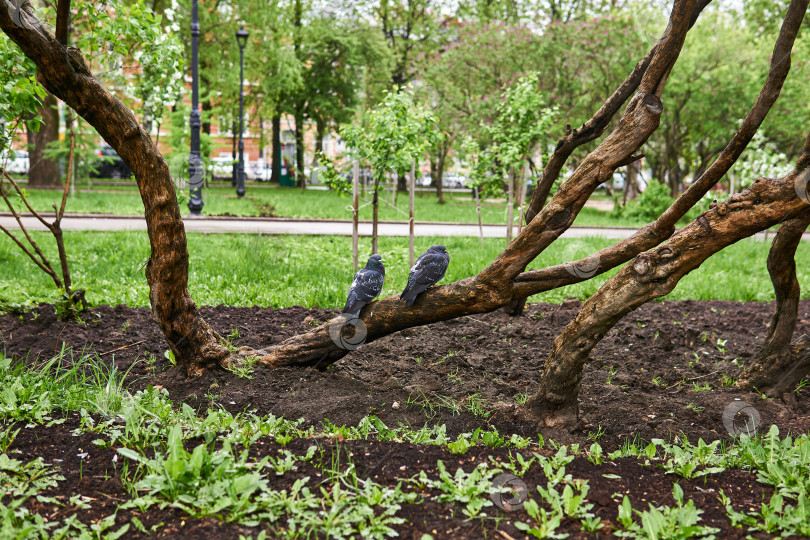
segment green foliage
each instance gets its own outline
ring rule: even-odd
[[[667,459],[662,466],[668,473],[673,473],[684,478],[690,479],[712,474],[723,472],[726,468],[718,465],[723,462],[723,458],[717,452],[720,441],[715,441],[708,445],[700,438],[696,447],[689,445],[685,447],[667,443],[661,439],[653,439],[651,444],[661,447]]]
[[[496,106],[496,115],[491,126],[486,127],[489,144],[483,148],[469,137],[462,144],[462,148],[472,165],[472,186],[483,186],[485,196],[497,195],[501,192],[504,175],[516,174],[524,162],[531,158],[538,143],[544,139],[548,140],[547,132],[556,117],[557,109],[544,106],[548,100],[538,89],[540,75],[536,72],[531,72],[503,90],[500,102]]]
[[[340,172],[333,161],[326,156],[323,152],[319,152],[316,156],[320,168],[318,173],[324,184],[336,191],[341,195],[346,195],[350,193],[352,189],[352,180],[346,175]]]
[[[439,502],[450,502],[463,505],[462,512],[469,519],[473,519],[487,516],[483,509],[494,505],[488,496],[492,483],[492,478],[502,470],[495,468],[490,469],[485,463],[478,464],[469,474],[459,467],[453,475],[448,472],[443,461],[439,460],[436,465],[440,476],[438,480],[429,479],[425,472],[421,471],[417,481],[421,485],[437,490],[442,493],[435,498]]]
[[[4,34],[0,33],[0,120],[6,124],[0,135],[0,153],[4,153],[11,145],[11,139],[10,134],[14,133],[21,122],[25,121],[34,131],[39,129],[41,121],[38,110],[46,93],[44,89],[36,80],[34,63],[25,57],[14,43]],[[0,163],[0,167],[5,167],[6,163]]]
[[[430,110],[414,106],[412,94],[398,90],[387,92],[381,104],[374,108],[365,116],[363,126],[346,125],[341,130],[341,135],[350,149],[355,153],[357,158],[371,165],[375,189],[388,173],[404,173],[410,170],[413,161],[418,161],[430,145],[441,139],[442,135],[435,130],[436,119]]]
[[[647,186],[646,190],[640,194],[637,201],[628,201],[627,206],[623,208],[616,206],[614,210],[624,217],[630,219],[638,219],[648,222],[654,221],[671,205],[674,200],[670,195],[670,189],[664,184],[657,181],[652,181]]]
[[[696,508],[694,503],[691,499],[684,503],[684,494],[682,488],[676,483],[673,487],[673,497],[676,503],[674,507],[666,506],[655,507],[651,503],[647,511],[633,510],[629,498],[625,495],[619,509],[618,521],[624,530],[617,531],[616,535],[621,537],[648,540],[668,539],[711,538],[716,538],[715,533],[720,529],[698,525],[702,511]],[[633,512],[640,517],[641,523],[633,519]]]

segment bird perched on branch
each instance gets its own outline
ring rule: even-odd
[[[358,271],[355,275],[349,291],[348,297],[342,312],[357,317],[362,308],[381,293],[384,283],[385,268],[383,264],[382,257],[378,254],[373,254],[368,260],[366,266]]]
[[[407,286],[400,296],[406,303],[409,306],[413,305],[418,295],[434,285],[443,278],[448,267],[449,263],[449,256],[444,245],[436,245],[430,247],[426,252],[420,255],[413,267],[410,270]]]

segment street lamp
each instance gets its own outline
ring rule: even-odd
[[[192,47],[192,103],[189,121],[190,127],[190,139],[189,172],[190,195],[188,207],[192,216],[201,216],[204,203],[201,194],[201,190],[204,177],[204,169],[200,149],[200,138],[201,118],[199,108],[198,75],[198,45],[200,29],[198,18],[198,0],[192,0],[192,20],[191,25]]]
[[[240,96],[239,119],[238,165],[237,174],[237,197],[243,197],[245,193],[245,179],[244,156],[243,123],[244,96],[243,91],[244,67],[244,49],[246,45],[248,37],[248,32],[242,27],[236,32],[236,39],[240,49]]]

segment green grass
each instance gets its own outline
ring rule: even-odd
[[[272,187],[265,185],[259,187],[248,185],[246,197],[238,199],[231,187],[213,187],[206,191],[204,213],[210,215],[256,216],[272,214],[279,217],[303,218],[352,219],[351,199],[330,191],[309,190],[302,194],[299,189]],[[144,210],[139,193],[133,186],[94,186],[94,191],[86,192],[82,183],[67,204],[67,213],[106,213],[122,215],[142,215]],[[446,203],[440,206],[433,192],[419,192],[416,197],[415,208],[415,219],[419,221],[434,221],[478,223],[475,205],[469,193],[449,193],[445,195]],[[646,224],[639,220],[619,218],[611,213],[592,208],[584,208],[577,218],[575,226],[629,226],[636,227]],[[381,220],[408,221],[408,194],[399,194],[395,208],[388,203],[381,203],[379,214]],[[28,189],[29,200],[34,208],[40,211],[52,211],[52,205],[58,202],[61,193],[51,190]],[[482,219],[484,223],[503,224],[506,220],[505,203],[485,201],[482,205]],[[372,219],[371,195],[367,192],[361,201],[360,219],[368,220]],[[181,205],[181,210],[187,214],[187,206]],[[391,202],[389,194],[385,199]]]
[[[285,307],[295,305],[326,308],[342,308],[353,273],[351,266],[351,239],[347,237],[220,235],[189,234],[190,268],[190,292],[198,305],[216,305]],[[148,306],[148,289],[142,268],[149,255],[148,237],[142,232],[66,232],[65,239],[75,288],[84,288],[91,304]],[[747,240],[738,243],[707,260],[702,267],[688,275],[667,298],[672,299],[759,301],[772,301],[773,293],[766,266],[769,243]],[[58,295],[49,279],[6,237],[0,238],[0,305],[28,305],[42,301],[53,302]],[[488,238],[483,249],[477,238],[456,237],[444,238],[417,238],[417,254],[436,243],[445,243],[452,257],[444,284],[477,274],[502,250],[504,241]],[[405,287],[409,268],[407,240],[403,238],[380,238],[380,247],[387,269],[383,296],[397,294]],[[538,268],[575,260],[611,243],[608,239],[558,240],[530,266]],[[560,302],[569,296],[587,300],[617,269],[589,281],[533,296],[531,302]],[[802,243],[797,252],[798,277],[803,291],[810,290],[810,245]],[[53,240],[43,233],[33,234],[53,262],[57,260]],[[370,253],[370,239],[362,238],[360,244],[361,259]]]
[[[529,523],[515,522],[517,528],[539,538],[551,537],[564,520],[577,520],[585,531],[610,530],[593,512],[588,480],[574,478],[574,471],[566,469],[577,456],[588,457],[594,471],[608,477],[616,459],[636,457],[640,467],[661,468],[674,479],[673,504],[633,508],[628,495],[609,516],[620,536],[632,538],[688,538],[718,532],[701,523],[702,510],[686,497],[677,480],[713,476],[731,468],[745,471],[773,489],[773,495],[757,509],[739,493],[719,491],[726,518],[743,533],[765,532],[779,536],[810,534],[810,439],[806,433],[781,435],[776,425],[752,437],[742,435],[730,443],[657,439],[636,446],[637,439],[627,440],[620,449],[608,454],[595,442],[587,451],[578,444],[560,446],[550,440],[557,453],[542,452],[544,440],[499,433],[494,427],[459,434],[454,443],[446,437],[446,425],[390,428],[374,415],[362,418],[356,426],[338,426],[326,419],[314,426],[248,411],[235,416],[219,406],[197,411],[185,403],[173,403],[167,391],[150,386],[133,394],[126,388],[124,375],[93,354],[70,358],[67,349],[39,367],[11,360],[0,353],[0,385],[4,390],[0,406],[0,478],[6,494],[0,498],[0,529],[14,537],[81,537],[118,538],[131,528],[148,531],[137,517],[117,528],[115,512],[135,508],[142,512],[170,505],[189,517],[208,517],[269,530],[275,539],[309,536],[388,538],[404,520],[399,514],[403,505],[433,500],[459,519],[480,519],[485,532],[497,529],[501,514],[493,507],[492,487],[497,474],[507,471],[520,478],[531,470],[544,475],[544,482],[527,492],[524,507]],[[46,465],[40,457],[26,464],[6,453],[21,431],[39,426],[39,433],[73,412],[81,421],[74,435],[92,433],[95,437],[87,453],[97,453],[96,447],[116,450],[114,472],[128,492],[113,502],[115,514],[89,526],[78,519],[80,503],[72,515],[49,511],[64,506],[46,491],[64,481],[60,468],[76,464]],[[437,460],[436,466],[380,484],[360,473],[348,452],[329,451],[335,439],[438,445],[461,455],[474,447],[509,448],[509,460],[484,459],[468,472],[452,461]],[[302,454],[283,447],[298,438],[308,449]],[[317,478],[286,475],[299,468],[317,472]],[[286,476],[283,490],[274,488],[270,478]],[[23,503],[36,496],[39,504],[32,507]],[[611,474],[612,480],[631,481]]]

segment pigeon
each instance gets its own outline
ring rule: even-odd
[[[383,289],[385,269],[383,264],[382,257],[378,254],[373,254],[368,260],[367,265],[358,271],[355,275],[349,291],[346,303],[343,309],[343,313],[347,313],[354,317],[358,317],[362,308],[380,294]]]
[[[406,303],[410,307],[415,301],[417,296],[440,281],[444,276],[449,264],[449,255],[443,245],[436,245],[430,247],[426,252],[420,255],[413,267],[410,270],[407,286],[400,296]]]

